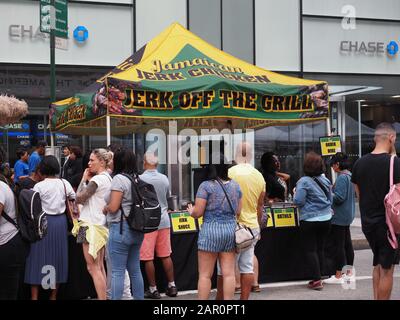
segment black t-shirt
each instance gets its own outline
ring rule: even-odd
[[[384,199],[389,190],[389,183],[390,157],[389,153],[373,154],[370,153],[357,160],[353,168],[352,177],[352,182],[358,185],[360,193],[360,207],[362,226],[363,230],[367,232],[370,231],[380,224],[385,223],[385,214]],[[395,157],[394,168],[394,183],[400,183],[400,162],[399,158]]]
[[[270,174],[266,173],[268,174],[263,174],[265,182],[266,182],[266,191],[268,198],[272,199],[277,198],[281,200],[281,201],[285,201],[285,190],[284,186],[280,183],[278,179],[279,179],[277,175]]]

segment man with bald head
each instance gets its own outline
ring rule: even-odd
[[[235,160],[237,164],[229,169],[229,177],[237,182],[241,186],[243,206],[239,218],[239,223],[243,224],[252,229],[256,238],[252,246],[236,255],[240,274],[241,292],[240,300],[248,300],[253,283],[258,283],[258,279],[255,279],[254,267],[254,263],[259,264],[254,254],[254,248],[256,243],[259,238],[261,221],[265,194],[266,188],[264,179],[261,173],[251,165],[253,156],[253,152],[251,144],[247,142],[242,142],[237,146]],[[258,266],[256,265],[256,269],[258,272]]]
[[[353,169],[352,178],[359,201],[362,226],[362,230],[366,237],[373,252],[373,277],[374,299],[379,300],[385,300],[390,299],[392,289],[394,265],[399,264],[399,251],[392,248],[387,238],[387,234],[388,228],[386,224],[384,199],[389,190],[390,181],[389,176],[391,154],[395,154],[396,131],[392,125],[388,123],[382,123],[377,126],[374,139],[375,143],[375,149],[370,153],[365,155],[356,162]],[[400,160],[395,156],[394,167],[394,183],[400,183]]]
[[[141,180],[154,186],[161,208],[162,215],[158,230],[150,233],[146,233],[140,251],[140,260],[144,261],[146,274],[149,284],[149,290],[145,292],[145,298],[156,299],[161,298],[156,285],[154,261],[154,253],[162,260],[163,267],[167,277],[168,283],[166,290],[166,295],[173,297],[177,296],[177,289],[175,285],[174,278],[173,262],[170,256],[172,252],[171,248],[170,231],[170,222],[168,214],[168,206],[167,199],[170,193],[169,186],[169,181],[167,177],[157,171],[158,159],[153,152],[146,152],[144,156],[144,166],[145,172],[140,177]]]

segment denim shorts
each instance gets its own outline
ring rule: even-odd
[[[252,245],[247,249],[241,252],[236,254],[236,264],[238,268],[240,274],[250,274],[254,273],[253,259],[254,257],[254,249],[256,244],[260,238],[260,229],[258,228],[253,228],[255,229],[251,229],[253,233],[255,238]],[[218,260],[217,265],[217,273],[218,275],[222,275],[221,269]]]

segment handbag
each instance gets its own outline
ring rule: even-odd
[[[252,245],[255,238],[253,233],[251,229],[248,227],[244,225],[237,222],[236,224],[235,235],[235,242],[236,252],[239,253],[246,250],[247,249]],[[236,214],[234,210],[230,200],[225,189],[225,188],[222,183],[218,178],[217,180],[223,190],[225,194],[225,196],[234,215]]]
[[[62,182],[64,187],[65,199],[65,204],[66,210],[65,208],[65,213],[67,217],[68,229],[70,232],[73,228],[74,224],[74,220],[78,219],[80,214],[78,205],[77,205],[75,201],[72,201],[68,199],[66,188],[64,181],[60,179]]]

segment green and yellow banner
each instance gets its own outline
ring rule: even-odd
[[[215,127],[221,121],[229,124],[229,128],[256,128],[269,125],[297,123],[325,119],[329,115],[328,87],[326,82],[301,79],[282,75],[268,71],[234,57],[214,47],[175,22],[168,28],[91,87],[87,92],[54,104],[51,113],[51,122],[54,130],[70,132],[79,128],[95,134],[104,126],[104,118],[106,114],[113,118],[113,130],[141,130],[146,127],[165,127],[169,120],[177,120],[180,127],[201,128]]]

